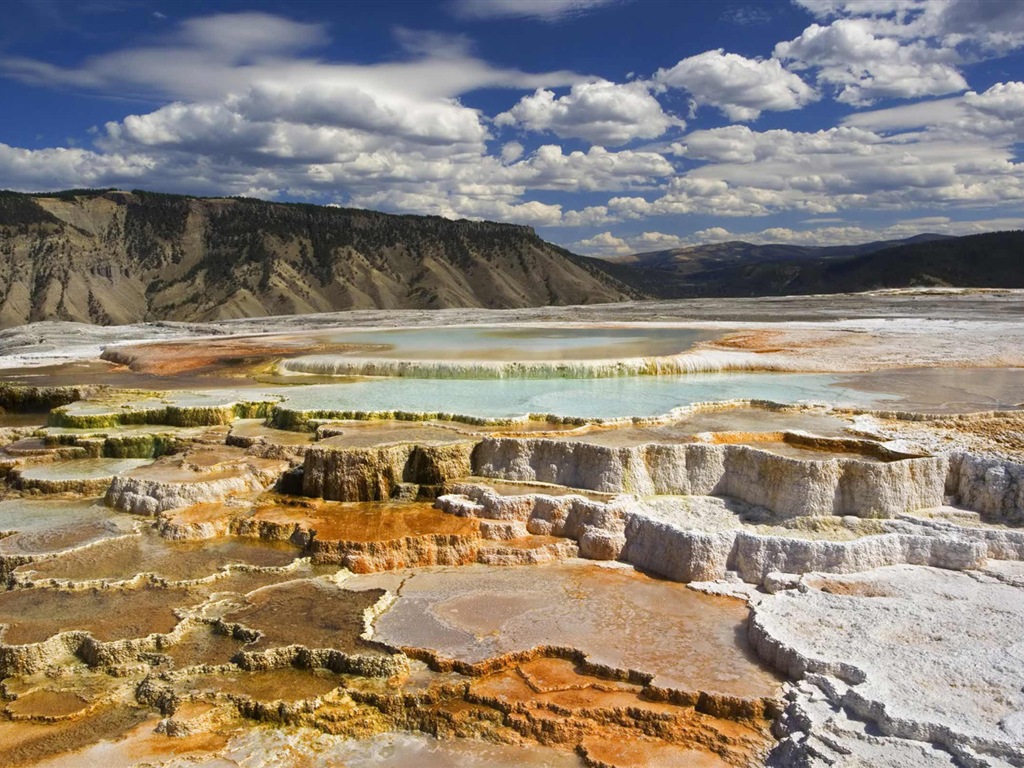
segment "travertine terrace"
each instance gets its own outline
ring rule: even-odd
[[[1024,610],[1024,331],[1016,292],[929,292],[771,300],[772,313],[741,300],[502,312],[354,313],[195,325],[95,328],[47,322],[3,333],[0,526],[0,762],[4,765],[179,765],[835,766],[1018,766],[1024,764],[1024,664],[1018,636]]]

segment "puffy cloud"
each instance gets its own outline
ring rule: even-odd
[[[691,239],[694,244],[725,242],[742,239],[740,236],[735,235],[725,228],[721,227],[711,227],[695,232]]]
[[[182,21],[180,27],[180,41],[222,56],[230,60],[236,60],[255,49],[267,54],[303,50],[329,42],[325,27],[320,24],[299,22],[279,16],[257,12],[243,12],[192,18]]]
[[[1010,141],[1024,141],[1024,82],[997,83],[981,94],[970,92],[964,95],[963,102],[969,112],[973,112],[976,119],[968,119],[965,127],[985,133],[995,133],[1007,135]]]
[[[942,215],[901,220],[885,227],[867,227],[858,225],[830,226],[798,230],[785,227],[774,227],[752,232],[733,232],[719,226],[695,232],[687,241],[687,245],[715,242],[742,241],[757,244],[782,244],[816,246],[850,245],[881,241],[903,239],[924,233],[941,234],[959,236],[1024,227],[1024,217],[1009,217],[989,219],[958,221]]]
[[[1024,5],[1018,2],[979,2],[975,0],[795,0],[820,19],[843,18],[868,18],[880,34],[906,39],[921,38],[933,38],[947,48],[967,44],[989,54],[1001,54],[1024,45]]]
[[[770,227],[755,231],[735,231],[719,226],[699,230],[686,237],[656,232],[618,236],[609,231],[572,243],[571,247],[583,254],[607,258],[661,250],[682,249],[708,244],[739,241],[761,245],[778,244],[813,246],[836,246],[902,239],[925,233],[960,236],[994,231],[1024,228],[1024,217],[1009,217],[959,221],[943,216],[930,216],[900,220],[884,227],[874,227],[852,224],[840,226],[820,226],[803,229],[794,229],[787,227]]]
[[[228,108],[253,121],[281,120],[300,124],[333,126],[390,135],[417,142],[444,144],[477,144],[489,137],[477,111],[462,106],[453,99],[444,98],[424,100],[408,93],[380,91],[364,86],[332,83],[293,87],[275,85],[258,85],[237,96],[232,95],[225,101]]]
[[[532,188],[572,190],[599,190],[622,189],[631,186],[648,186],[656,179],[670,176],[675,173],[673,166],[659,153],[627,150],[613,152],[600,147],[591,147],[586,153],[578,151],[564,154],[561,147],[554,145],[546,145],[541,147],[527,159],[509,168],[509,178]]]
[[[586,255],[603,256],[627,255],[632,253],[633,249],[625,240],[615,236],[607,231],[589,238],[577,241],[570,246],[575,250]]]
[[[930,95],[940,95],[966,90],[967,83],[959,69],[961,65],[993,57],[1024,47],[1024,4],[1017,2],[978,2],[974,0],[796,0],[825,24],[812,24],[798,38],[776,45],[775,55],[797,69],[816,69],[818,84],[834,88],[840,100],[860,107],[885,98],[913,98]]]
[[[414,211],[453,218],[465,218],[498,220],[534,226],[556,226],[561,223],[562,209],[560,205],[542,203],[538,201],[518,202],[514,200],[496,198],[489,194],[449,194],[437,189],[426,188],[419,191],[383,190],[352,197],[351,203],[357,206],[376,209]]]
[[[521,158],[525,150],[524,146],[518,142],[513,141],[504,144],[501,149],[501,158],[504,163],[511,163]]]
[[[856,112],[844,118],[841,124],[845,126],[858,127],[880,132],[941,125],[956,121],[962,116],[961,106],[963,101],[961,96],[917,102],[893,107]]]
[[[1000,83],[983,92],[852,115],[839,127],[821,131],[755,130],[740,124],[678,136],[668,133],[679,121],[664,112],[651,89],[685,87],[702,104],[714,105],[738,119],[750,119],[764,109],[795,109],[817,94],[776,59],[760,61],[712,50],[659,72],[652,82],[610,83],[565,72],[531,73],[494,66],[473,56],[464,39],[407,30],[398,33],[404,53],[396,60],[367,64],[340,63],[312,57],[307,50],[324,42],[324,28],[259,13],[192,19],[150,45],[100,55],[72,68],[6,58],[0,69],[23,80],[109,93],[139,93],[164,105],[104,125],[91,149],[21,149],[0,145],[0,176],[8,187],[30,190],[76,186],[138,186],[190,193],[299,197],[399,211],[515,221],[539,226],[582,227],[613,232],[619,222],[674,216],[753,217],[792,211],[818,216],[856,210],[943,211],[970,206],[1019,206],[1024,199],[1024,164],[1017,162],[1016,147],[1024,138],[1024,83]],[[823,12],[820,35],[845,30],[843,55],[859,55],[870,65],[902,40],[915,66],[925,61],[954,68],[957,62],[935,40],[902,36],[927,13],[901,10],[895,0],[889,13],[858,11],[853,2]],[[798,54],[829,88],[848,72],[841,63],[824,64],[830,47],[805,31]],[[460,96],[480,88],[510,88],[509,109],[494,120],[460,102]],[[508,125],[591,142],[588,151],[576,151],[498,130]],[[620,239],[635,252],[677,246],[677,236],[654,231]],[[877,67],[847,84],[867,99],[868,86],[879,88]],[[663,142],[616,150],[605,147],[667,135]],[[590,246],[612,252],[622,245],[608,240]],[[559,196],[589,193],[580,204]],[[870,24],[859,37],[851,32],[866,19]]]
[[[875,131],[906,131],[917,129],[932,137],[942,137],[947,139],[976,141],[981,137],[989,138],[993,146],[1006,146],[1024,140],[1024,82],[1015,81],[995,84],[982,93],[970,91],[959,97],[864,112],[849,116],[844,121],[845,125],[865,128]]]
[[[372,64],[333,63],[303,57],[302,50],[325,41],[323,28],[263,14],[233,14],[187,20],[164,39],[147,47],[117,51],[89,59],[76,69],[6,60],[0,66],[20,79],[113,92],[138,88],[150,97],[174,96],[170,104],[105,125],[96,141],[96,152],[27,152],[9,157],[8,185],[21,188],[117,184],[145,173],[145,185],[170,191],[281,194],[318,197],[401,210],[474,217],[485,216],[543,224],[562,224],[562,206],[522,200],[528,189],[577,190],[618,190],[647,185],[674,172],[671,164],[655,152],[611,152],[595,146],[590,152],[563,153],[559,147],[545,146],[524,158],[525,148],[517,142],[506,143],[500,158],[488,153],[489,132],[482,114],[458,102],[460,94],[483,87],[526,89],[572,85],[581,78],[571,73],[530,74],[493,66],[469,55],[465,40],[401,29],[398,38],[412,59]],[[639,84],[625,90],[636,101],[646,97],[661,115],[657,102]],[[575,221],[598,221],[603,213],[571,212]],[[573,112],[587,114],[588,98],[581,97]]]
[[[549,131],[562,138],[581,138],[593,144],[612,146],[623,144],[638,138],[654,138],[662,135],[673,125],[683,125],[682,121],[668,116],[645,85],[640,82],[617,84],[605,81],[575,84],[567,94],[558,98],[552,90],[539,89],[533,94],[522,99],[511,109],[495,117],[496,125],[519,125],[531,131]]]
[[[658,70],[654,78],[655,84],[688,90],[697,105],[709,105],[719,108],[732,120],[746,121],[756,119],[763,110],[784,111],[798,109],[818,98],[817,93],[797,75],[786,70],[777,59],[760,60],[747,58],[718,49],[684,59],[671,68]]]
[[[681,247],[687,244],[686,240],[679,236],[655,231],[646,231],[635,237],[630,238],[630,245],[633,250],[637,252],[662,250],[666,250]]]
[[[471,19],[492,19],[516,17],[537,19],[549,22],[557,21],[574,16],[612,4],[617,0],[454,0],[449,6],[456,16]]]
[[[955,45],[964,42],[976,43],[985,49],[999,53],[1005,52],[1024,46],[1024,4],[1017,2],[978,2],[974,0],[949,0],[932,8],[925,7],[922,11],[924,22],[948,43]]]
[[[817,68],[817,82],[836,88],[838,101],[862,106],[884,98],[912,98],[933,95],[942,95],[967,89],[967,82],[952,63],[957,58],[953,51],[932,47],[920,40],[908,42],[892,37],[877,37],[873,32],[871,22],[861,19],[841,19],[828,26],[811,25],[796,39],[776,45],[774,55],[798,69]]]
[[[131,183],[147,177],[153,170],[155,163],[153,159],[143,154],[123,155],[108,155],[77,148],[52,148],[33,150],[14,147],[0,143],[0,176],[17,188],[38,191],[46,191],[66,186],[67,179],[81,180],[83,186],[99,186],[115,179],[122,183]]]
[[[618,220],[618,218],[610,214],[607,206],[600,205],[598,206],[589,206],[577,211],[573,210],[564,212],[561,220],[560,225],[566,227],[599,226],[607,224]]]
[[[1015,163],[1012,143],[977,134],[921,131],[887,136],[859,127],[843,127],[814,132],[775,130],[760,132],[737,125],[692,133],[682,138],[680,151],[700,165],[669,179],[656,196],[614,196],[607,204],[610,214],[626,220],[665,215],[698,214],[725,216],[763,216],[785,211],[825,214],[851,209],[911,209],[918,207],[1019,204],[1024,198],[1024,164]],[[1015,88],[994,94],[994,102],[1010,113],[1017,93]]]

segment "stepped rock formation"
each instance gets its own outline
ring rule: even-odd
[[[0,676],[0,761],[62,754],[64,759],[215,761],[307,754],[346,765],[345,750],[385,732],[466,738],[559,756],[594,766],[709,765],[721,766],[964,765],[1004,768],[1024,763],[1019,640],[1024,554],[1020,453],[985,447],[1017,445],[1020,418],[962,418],[956,423],[986,438],[955,445],[922,439],[937,422],[932,417],[754,403],[695,405],[655,418],[596,423],[474,419],[332,421],[315,411],[286,412],[255,386],[246,393],[99,392],[94,400],[56,405],[49,427],[2,430],[0,525]],[[111,486],[106,506],[39,497],[96,491],[91,474]],[[907,430],[873,437],[885,418]],[[128,717],[138,718],[104,731],[102,718]]]
[[[806,681],[791,696],[792,703],[778,728],[785,737],[780,751],[781,764],[820,764],[846,760],[851,753],[874,765],[962,765],[995,766],[1019,765],[1024,756],[1024,669],[1019,662],[1019,627],[1024,609],[1021,590],[990,576],[959,574],[902,566],[842,577],[805,576],[799,588],[764,597],[755,603],[748,633],[756,652],[779,670]],[[890,750],[888,757],[875,763],[869,755]],[[821,703],[829,704],[831,715],[823,717]],[[893,762],[896,755],[908,762]]]
[[[0,193],[0,285],[0,328],[48,318],[115,325],[151,320],[203,320],[368,308],[515,307],[619,301],[639,295],[586,260],[539,239],[531,228],[486,222],[450,221],[439,217],[399,216],[359,210],[236,199],[204,199],[140,192],[82,192],[45,196]]]
[[[470,457],[474,445],[472,441],[458,440],[448,444],[424,444],[406,443],[373,448],[347,448],[342,444],[335,446],[316,446],[308,450],[304,455],[303,493],[308,496],[344,501],[380,501],[389,499],[404,484],[436,486],[448,479],[471,474]]]
[[[751,522],[765,519],[767,510],[727,500],[698,496],[641,500],[623,495],[604,502],[575,495],[554,496],[533,492],[516,495],[497,494],[485,482],[453,484],[450,494],[439,497],[435,505],[452,514],[471,518],[522,521],[531,534],[567,537],[578,541],[581,556],[598,560],[618,559],[679,582],[713,581],[733,576],[760,587],[771,584],[774,574],[851,573],[892,565],[913,564],[962,571],[984,567],[989,560],[1018,560],[1024,557],[1024,533],[908,517],[897,520],[862,521],[821,518],[818,526],[796,517],[789,526]]]
[[[586,443],[543,439],[485,438],[473,452],[474,474],[508,480],[537,481],[603,492],[672,495],[723,495],[768,508],[781,516],[832,515],[853,515],[865,517],[889,517],[899,513],[943,504],[948,466],[944,457],[905,457],[876,463],[840,458],[804,461],[774,454],[748,446],[712,444],[648,445],[614,448]]]
[[[223,500],[234,494],[250,494],[266,490],[275,483],[288,466],[287,461],[240,456],[214,456],[213,463],[197,466],[184,457],[165,457],[148,466],[113,478],[105,499],[109,505],[122,511],[152,516],[162,511]]]
[[[1024,464],[957,452],[952,457],[952,469],[948,483],[949,489],[956,494],[962,504],[985,514],[991,519],[1012,524],[1021,524],[1024,520]]]

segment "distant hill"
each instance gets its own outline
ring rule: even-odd
[[[770,261],[787,261],[841,258],[865,254],[896,246],[950,239],[947,235],[925,233],[904,239],[880,241],[854,245],[828,246],[809,246],[786,244],[754,244],[742,241],[732,241],[683,247],[608,258],[608,262],[643,267],[691,266],[696,269],[742,261],[746,263]]]
[[[1024,288],[1024,231],[1008,231],[975,235],[927,243],[918,243],[889,248],[847,260],[819,263],[804,269],[787,285],[777,287],[799,293],[850,292],[885,288],[916,287]]]
[[[43,319],[62,319],[106,324],[158,320],[202,320],[367,308],[515,307],[610,302],[643,296],[597,267],[593,261],[541,240],[530,227],[423,216],[401,216],[354,209],[231,198],[218,199],[110,190],[75,190],[39,196],[0,191],[0,328]]]
[[[920,286],[999,287],[1024,287],[1024,233],[1017,231],[957,237],[926,234],[900,241],[885,241],[860,245],[821,248],[781,245],[757,245],[735,242],[643,254],[606,264],[605,271],[646,294],[660,298],[717,297],[857,292],[875,289]]]
[[[614,263],[580,256],[540,239],[530,227],[238,198],[204,198],[119,190],[74,190],[36,195],[0,191],[0,328],[48,318],[110,324],[157,320],[193,321],[369,308],[516,307],[614,302],[628,299],[749,296],[865,291],[877,288],[919,286],[1024,287],[1024,232],[1006,232],[955,238],[925,234],[907,240],[825,248],[733,242],[641,254]]]

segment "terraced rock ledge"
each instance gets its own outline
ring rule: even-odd
[[[18,767],[106,754],[128,764],[139,753],[158,766],[178,760],[344,759],[390,740],[460,754],[459,738],[514,764],[613,766],[904,765],[1009,766],[1024,764],[1024,714],[1016,637],[1024,580],[1024,462],[1019,411],[948,415],[750,401],[690,405],[648,418],[476,417],[472,415],[292,408],[286,395],[252,388],[237,392],[41,391],[23,398],[26,403],[53,402],[46,424],[4,429],[0,461],[0,577],[0,761]]]

